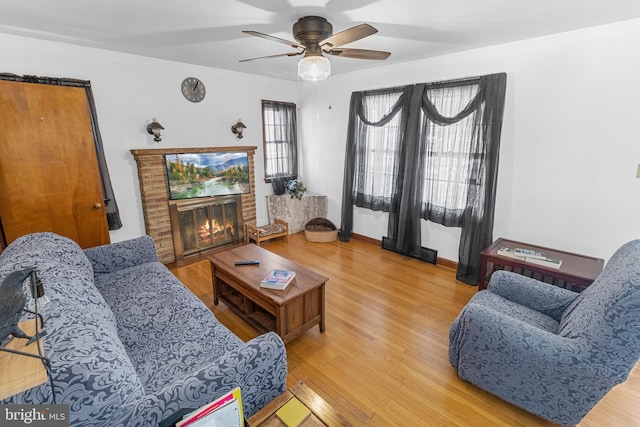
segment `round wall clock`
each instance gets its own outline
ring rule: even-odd
[[[199,102],[203,100],[206,94],[206,89],[203,83],[198,79],[194,77],[189,77],[184,79],[181,86],[181,90],[184,97],[188,100],[192,102]]]

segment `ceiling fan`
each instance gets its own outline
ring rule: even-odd
[[[293,52],[241,60],[241,62],[279,57],[305,55],[298,63],[298,76],[304,80],[325,80],[331,73],[331,62],[322,54],[359,59],[383,60],[389,57],[390,53],[382,51],[361,49],[343,48],[341,46],[375,34],[378,30],[368,24],[361,24],[334,34],[332,25],[324,18],[316,16],[307,16],[299,19],[293,26],[293,35],[297,42],[291,41],[255,31],[243,31],[243,33],[282,43],[300,50]]]

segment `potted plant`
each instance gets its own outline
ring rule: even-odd
[[[306,192],[306,188],[302,182],[294,179],[289,181],[287,187],[287,191],[290,195],[291,198],[295,198],[299,200],[301,199],[302,195]]]

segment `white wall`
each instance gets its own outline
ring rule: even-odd
[[[637,54],[637,42],[640,38],[640,19],[626,22],[454,54],[332,77],[332,109],[327,110],[325,98],[303,111],[305,153],[307,164],[305,180],[311,190],[330,195],[329,219],[339,225],[344,154],[350,94],[355,91],[505,72],[509,75],[502,137],[494,235],[600,257],[608,259],[616,248],[626,241],[640,237],[640,179],[635,177],[640,157],[640,137],[637,122],[640,117],[640,58]],[[423,222],[423,245],[438,250],[441,257],[457,260],[459,230]],[[355,208],[353,232],[379,239],[387,233],[387,214]]]
[[[0,34],[0,57],[2,61],[1,72],[82,79],[91,81],[108,165],[123,224],[121,229],[110,233],[113,242],[145,234],[136,166],[129,149],[183,147],[256,146],[256,192],[258,221],[264,222],[268,219],[265,196],[271,193],[271,186],[264,183],[261,120],[261,98],[296,102],[296,85],[292,82],[156,59],[27,38]],[[207,89],[207,97],[201,103],[190,103],[181,96],[180,83],[187,76],[200,77]],[[165,128],[159,146],[146,131],[146,126],[154,116]],[[238,140],[229,128],[241,117],[247,127],[244,139]]]
[[[623,242],[640,236],[640,179],[634,178],[640,158],[640,140],[635,123],[640,115],[636,100],[640,93],[640,59],[636,53],[640,30],[640,19],[621,23],[358,72],[334,77],[322,85],[311,89],[292,82],[100,50],[0,34],[1,72],[87,79],[92,82],[106,154],[124,225],[121,230],[111,232],[112,242],[144,234],[136,169],[129,149],[157,147],[144,128],[154,115],[165,127],[161,147],[187,147],[245,145],[256,146],[257,220],[267,221],[265,196],[272,191],[263,181],[260,98],[297,102],[300,107],[301,177],[311,191],[329,195],[329,218],[339,226],[341,204],[344,152],[350,94],[354,91],[504,72],[508,74],[494,237],[501,236],[606,258]],[[425,223],[423,229],[423,244],[438,250],[440,256],[456,261],[459,231]],[[354,232],[378,239],[387,234],[387,214],[357,208],[354,214]],[[203,103],[191,104],[183,99],[179,90],[180,81],[189,75],[203,79],[209,93]],[[236,140],[229,128],[240,116],[248,127],[243,140]]]

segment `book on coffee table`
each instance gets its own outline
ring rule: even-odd
[[[291,283],[295,276],[295,272],[293,271],[277,269],[273,269],[268,275],[264,277],[260,283],[260,287],[270,289],[283,290]]]

